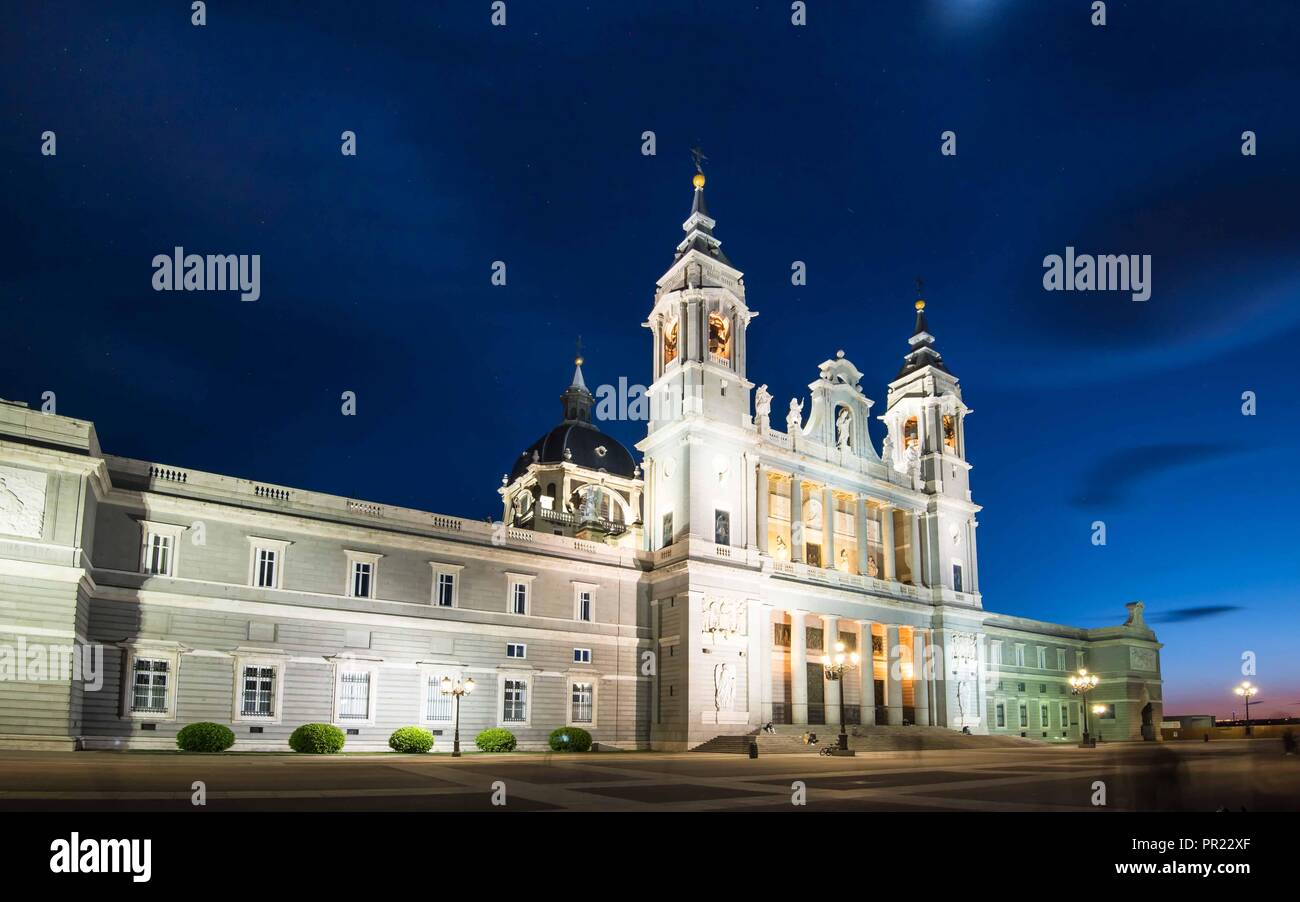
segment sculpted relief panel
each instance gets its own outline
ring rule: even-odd
[[[0,466],[0,533],[39,539],[42,534],[47,477],[44,472]]]
[[[1155,650],[1142,647],[1130,646],[1130,668],[1139,671],[1157,671],[1157,655]]]

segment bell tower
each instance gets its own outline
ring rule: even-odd
[[[751,382],[746,378],[746,331],[756,314],[747,306],[743,276],[723,252],[705,201],[705,178],[696,155],[692,205],[671,265],[657,282],[652,310],[643,325],[651,331],[653,381],[649,389],[648,435],[638,446],[645,454],[647,489],[646,547],[659,549],[685,536],[725,545],[744,545],[747,530],[742,520],[747,511],[745,451],[750,421]]]
[[[914,488],[930,496],[921,529],[923,581],[926,586],[964,594],[963,602],[979,604],[978,575],[975,535],[979,507],[971,502],[964,419],[973,412],[963,401],[958,378],[951,373],[937,349],[926,318],[926,300],[919,298],[915,302],[916,319],[909,350],[897,377],[889,384],[885,413],[879,417],[888,429],[882,456],[886,465],[911,477]]]

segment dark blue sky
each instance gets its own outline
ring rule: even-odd
[[[191,27],[187,2],[6,4],[0,12],[0,145],[6,229],[0,281],[0,396],[36,402],[55,390],[61,413],[94,421],[108,452],[464,516],[499,513],[495,488],[519,451],[556,420],[577,333],[586,344],[588,382],[648,381],[651,356],[642,322],[690,207],[689,145],[703,143],[716,229],[761,315],[749,330],[750,375],[786,403],[840,347],[867,375],[863,385],[880,409],[911,332],[914,277],[925,277],[930,325],[975,414],[967,424],[986,606],[994,610],[1090,626],[1120,622],[1125,601],[1142,598],[1163,642],[1168,712],[1229,711],[1243,651],[1258,654],[1262,710],[1300,712],[1297,594],[1297,341],[1300,337],[1300,55],[1300,6],[1287,0],[1243,4],[1110,1],[1106,27],[1090,26],[1088,0],[942,0],[857,4],[811,1],[807,27],[791,26],[788,2],[508,3],[508,26],[491,27],[488,2],[391,4],[210,2],[206,27]],[[1045,293],[1041,259],[1070,245],[1084,252],[1153,255],[1153,297],[1139,304],[1124,293]],[[260,253],[263,297],[151,291],[151,258],[178,245],[198,253]],[[359,416],[339,415],[342,391],[358,393]],[[808,286],[790,285],[791,260],[807,262]],[[339,154],[342,130],[358,133],[358,156]],[[508,286],[490,285],[491,261],[508,263]],[[57,132],[58,156],[40,156],[40,134]],[[942,131],[957,132],[957,156],[939,154]],[[1258,156],[1239,153],[1245,129],[1258,133]],[[1240,415],[1245,390],[1258,393],[1258,416]],[[644,130],[657,132],[658,155],[640,154]],[[1089,542],[1095,519],[1108,526],[1106,547]],[[638,425],[614,424],[609,430],[631,445]]]

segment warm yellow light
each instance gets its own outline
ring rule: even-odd
[[[846,647],[844,641],[837,641],[835,644],[835,648],[836,652],[841,653],[845,651]]]
[[[849,657],[850,661],[853,666],[857,666],[860,661],[860,657],[857,652],[852,652]]]
[[[822,655],[822,662],[824,666],[829,666],[831,662],[829,655]]]
[[[1093,706],[1093,713],[1099,715],[1105,713],[1106,708],[1103,704],[1097,704]]]
[[[452,680],[445,675],[440,682],[440,688],[442,693],[447,694],[452,691]]]
[[[699,189],[703,188],[706,182],[705,175],[701,172],[697,172],[694,176],[692,181],[695,188]]]
[[[475,682],[471,677],[465,681],[464,686],[464,692],[468,693],[472,692],[475,686]]]

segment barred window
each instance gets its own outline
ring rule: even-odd
[[[243,684],[241,710],[241,716],[249,716],[272,717],[274,713],[276,668],[272,666],[258,665],[250,665],[243,668]]]
[[[526,722],[527,717],[527,696],[528,686],[527,681],[520,679],[505,679],[504,684],[503,715],[503,722],[518,723]]]
[[[135,712],[156,713],[167,713],[167,693],[169,673],[169,661],[160,659],[136,658],[133,667],[133,685],[131,710]]]
[[[591,723],[593,718],[593,709],[594,695],[593,684],[588,682],[581,683],[575,682],[572,686],[572,711],[571,722],[575,724],[584,724]]]
[[[450,722],[453,718],[453,696],[441,692],[441,682],[443,677],[447,676],[455,680],[457,675],[433,673],[428,676],[426,687],[427,697],[425,715],[426,721],[435,722]]]
[[[368,720],[370,715],[370,695],[371,675],[367,672],[344,672],[340,678],[339,705],[339,720]]]

